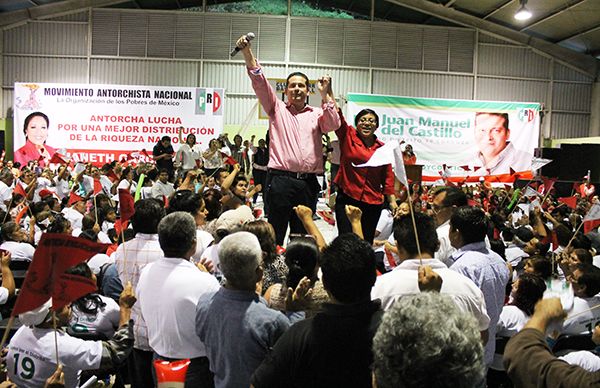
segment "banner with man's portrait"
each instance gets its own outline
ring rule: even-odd
[[[350,93],[348,97],[347,113],[348,121],[352,122],[359,111],[366,108],[372,109],[379,115],[379,125],[376,134],[382,142],[401,141],[411,145],[416,156],[416,163],[423,166],[423,181],[436,181],[442,177],[457,181],[478,181],[482,176],[493,178],[497,181],[513,181],[516,172],[523,177],[531,175],[531,168],[534,149],[538,146],[540,127],[540,103],[532,103],[437,99],[360,94]]]
[[[14,141],[15,161],[26,162],[34,157],[48,161],[57,150],[61,155],[70,156],[77,161],[101,164],[121,159],[132,153],[140,160],[149,161],[154,145],[164,136],[171,136],[173,145],[178,143],[180,130],[184,139],[189,134],[194,134],[199,143],[207,147],[209,140],[218,136],[223,132],[224,112],[224,89],[208,88],[86,84],[14,83]]]

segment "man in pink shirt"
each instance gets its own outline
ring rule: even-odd
[[[287,102],[280,100],[268,81],[252,52],[246,36],[241,36],[236,44],[244,56],[245,62],[253,88],[259,100],[269,117],[269,155],[266,204],[269,214],[269,221],[275,230],[277,244],[283,244],[289,221],[291,233],[306,233],[302,225],[292,209],[298,205],[309,206],[315,213],[318,194],[320,190],[316,175],[324,173],[321,134],[338,129],[341,124],[332,96],[329,75],[319,78],[317,87],[322,99],[322,108],[307,106],[309,80],[307,76],[299,72],[292,73],[287,77],[286,92]]]

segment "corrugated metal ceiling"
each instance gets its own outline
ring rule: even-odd
[[[600,0],[528,0],[527,7],[534,16],[527,21],[516,21],[513,16],[520,5],[519,0],[427,0],[430,2],[474,16],[544,40],[600,59]],[[4,13],[31,8],[41,8],[49,4],[72,4],[74,9],[79,8],[84,3],[103,6],[144,9],[182,9],[202,6],[203,0],[108,0],[93,1],[77,0],[1,0],[0,5],[0,20]],[[420,24],[448,25],[452,22],[419,12],[412,8],[400,6],[401,1],[375,0],[374,18],[384,20]],[[333,8],[346,11],[356,16],[370,17],[371,0],[309,0],[305,2],[314,4],[325,10]],[[208,5],[236,2],[236,0],[205,0]]]

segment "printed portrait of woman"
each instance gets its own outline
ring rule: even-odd
[[[49,123],[49,119],[47,115],[41,112],[34,112],[25,117],[23,130],[27,141],[24,146],[15,151],[14,158],[14,162],[19,162],[23,165],[32,160],[37,160],[40,167],[46,166],[56,150],[45,143],[48,137]]]

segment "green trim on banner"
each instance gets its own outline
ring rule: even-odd
[[[529,109],[540,110],[540,104],[536,103],[524,103],[502,102],[484,101],[419,98],[376,95],[349,93],[347,96],[348,102],[352,102],[358,104],[366,104],[370,106],[387,106],[397,108],[408,108],[412,107],[421,109],[438,110],[473,111],[480,111],[482,110],[503,112],[512,111],[520,109]]]

